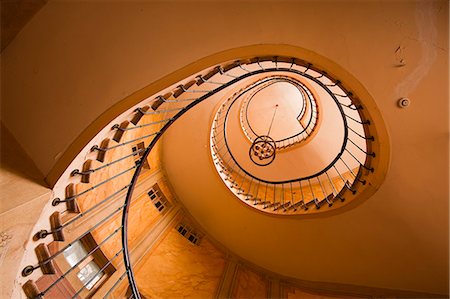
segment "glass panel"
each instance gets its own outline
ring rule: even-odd
[[[103,272],[97,273],[100,269],[98,265],[93,261],[91,261],[83,268],[80,271],[77,275],[80,280],[85,286],[89,291],[100,279],[103,275]]]
[[[72,267],[85,257],[87,253],[80,241],[77,241],[65,250],[64,250],[63,254],[70,266]]]

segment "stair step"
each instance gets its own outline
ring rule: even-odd
[[[67,186],[65,191],[66,195],[66,202],[67,210],[70,212],[74,213],[78,213],[80,212],[75,197],[77,193],[76,186],[76,185],[72,183]]]
[[[114,135],[113,140],[119,143],[122,137],[125,132],[125,130],[128,126],[130,122],[128,121],[123,121],[116,129],[116,131]]]
[[[45,274],[55,274],[56,272],[55,266],[53,260],[54,259],[50,259],[50,252],[48,247],[47,244],[41,243],[35,248],[35,252],[38,259],[40,268],[44,275]]]
[[[132,124],[137,125],[140,120],[144,115],[144,113],[148,111],[151,108],[147,105],[139,109],[133,117],[131,121]],[[155,108],[154,110],[156,110]]]
[[[22,287],[23,290],[27,298],[39,298],[40,291],[34,281],[30,280],[28,280]]]
[[[60,213],[57,211],[50,216],[50,224],[52,232],[53,238],[56,241],[65,241],[65,239],[63,231],[61,228],[62,226],[62,222]]]

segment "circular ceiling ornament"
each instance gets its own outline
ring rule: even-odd
[[[253,163],[259,166],[266,166],[270,164],[274,161],[276,154],[276,144],[274,139],[267,135],[263,135],[256,138],[250,148],[249,153],[250,158]]]

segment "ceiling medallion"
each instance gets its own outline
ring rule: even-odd
[[[250,148],[249,153],[250,158],[253,163],[259,166],[266,166],[270,164],[274,161],[276,152],[276,143],[274,139],[269,136],[275,117],[278,107],[277,103],[274,108],[274,112],[269,127],[267,135],[258,136],[253,142]],[[260,160],[254,160],[256,156]]]
[[[262,135],[264,136],[259,136],[255,139],[250,148],[249,153],[250,158],[253,163],[259,166],[266,166],[270,164],[274,161],[276,153],[276,144],[274,139],[267,135]]]

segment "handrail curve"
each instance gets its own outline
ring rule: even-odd
[[[325,90],[336,105],[342,118],[345,131],[340,151],[324,169],[309,176],[281,181],[273,181],[257,177],[242,167],[229,151],[226,130],[212,137],[212,156],[222,179],[243,202],[248,202],[252,199],[251,205],[263,211],[272,209],[271,213],[292,214],[303,214],[312,206],[319,210],[326,202],[331,207],[337,198],[343,203],[346,192],[357,193],[359,184],[366,184],[365,174],[375,171],[370,161],[378,157],[372,151],[372,143],[377,142],[371,133],[370,121],[359,101],[341,83],[326,72],[305,61],[292,57],[266,56],[236,60],[221,64],[191,76],[171,90],[145,101],[124,121],[116,122],[100,144],[93,146],[82,166],[72,171],[71,183],[66,187],[65,196],[55,197],[53,201],[55,212],[50,221],[50,228],[42,229],[38,239],[42,242],[36,251],[38,263],[23,267],[22,276],[31,278],[22,286],[28,298],[43,298],[52,287],[64,280],[64,273],[56,281],[44,290],[39,290],[34,281],[41,274],[57,274],[54,264],[55,258],[82,238],[91,233],[122,211],[120,225],[113,229],[114,234],[98,242],[97,251],[106,243],[115,238],[117,231],[121,231],[121,247],[110,254],[106,263],[97,271],[96,275],[113,265],[116,269],[115,280],[110,287],[102,292],[104,298],[108,298],[127,276],[132,298],[141,298],[134,274],[128,235],[130,210],[145,162],[153,154],[158,142],[170,126],[192,108],[222,91],[255,76],[284,76],[287,81],[296,81],[288,76],[293,75],[310,80]],[[305,132],[307,136],[316,129],[318,110],[317,101],[304,85],[296,84],[308,105],[311,113],[300,111],[299,118],[309,115],[309,119],[303,131],[287,138],[288,145],[284,145],[283,140],[277,141],[280,149],[288,146],[293,148],[307,138],[298,137]],[[53,241],[66,243],[56,254],[48,248],[49,236],[53,236]],[[91,221],[92,225],[88,230],[71,234],[69,229],[74,229],[83,221]],[[147,146],[130,152],[126,145],[132,145],[143,141]],[[99,219],[95,218],[100,209],[106,209],[110,216]],[[65,222],[61,218],[61,213],[71,213],[76,215]],[[226,124],[227,116],[223,114],[213,122]],[[357,161],[358,167],[349,168],[349,157]],[[73,297],[83,296],[83,289],[74,292]],[[337,170],[343,166],[349,169],[344,173]],[[104,198],[99,197],[105,189],[109,191]],[[350,127],[346,124],[348,119],[356,124]],[[355,137],[363,140],[363,147],[361,141],[355,142]],[[85,258],[92,254],[92,250],[87,252]],[[122,254],[122,263],[116,260]],[[228,148],[229,157],[223,150]],[[255,136],[251,135],[249,140],[254,140]],[[334,177],[330,171],[335,171]],[[240,97],[238,90],[236,97]]]

